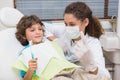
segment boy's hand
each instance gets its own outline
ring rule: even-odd
[[[29,69],[32,70],[37,70],[38,66],[37,62],[38,58],[34,58],[36,59],[31,59],[28,64],[29,64]]]

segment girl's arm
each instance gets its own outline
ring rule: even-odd
[[[80,40],[74,45],[72,49],[73,49],[73,51],[76,56],[80,61],[83,66],[84,66],[85,70],[92,74],[97,74],[98,72],[98,67],[96,62],[94,58],[96,58],[93,56],[95,56],[93,52],[93,50],[92,52],[90,47],[89,47],[87,42],[84,36],[83,32],[81,32],[81,40]],[[92,46],[95,44],[91,44]]]

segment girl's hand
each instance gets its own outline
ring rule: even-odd
[[[80,40],[75,44],[76,45],[72,47],[74,48],[72,48],[74,53],[79,60],[83,55],[89,51],[88,45],[85,39],[84,34],[83,32],[80,32],[81,36],[81,40]]]
[[[31,59],[28,64],[29,64],[29,69],[32,70],[37,70],[38,66],[37,62],[38,58],[34,58],[36,59]]]
[[[91,74],[94,73],[92,74],[97,74],[98,68],[97,69],[97,64],[94,58],[94,56],[90,49],[89,48],[89,47],[86,40],[85,39],[83,32],[81,32],[81,40],[78,42],[76,44],[73,48],[75,54],[78,59],[79,59],[81,64],[85,67],[85,70],[89,72],[89,70]]]

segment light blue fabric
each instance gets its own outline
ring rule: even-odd
[[[21,70],[20,72],[20,76],[23,78],[25,76],[26,72]]]
[[[21,70],[20,72],[20,76],[23,77],[25,76],[26,72]],[[28,45],[24,47],[21,51],[19,55],[21,55],[23,50],[24,50],[29,47],[30,47],[30,44],[28,44]],[[32,55],[32,60],[34,57],[34,55]],[[36,71],[34,71],[34,74],[36,74]]]
[[[22,70],[20,72],[20,76],[23,78],[25,76],[26,72]],[[31,46],[29,45],[26,46],[21,50],[19,55],[21,55],[23,50]]]
[[[27,45],[20,51],[19,56],[21,55],[23,50],[31,46],[29,44]]]

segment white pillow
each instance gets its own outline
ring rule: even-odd
[[[55,37],[58,38],[59,41],[56,42],[58,43],[61,47],[64,48],[65,51],[65,48],[66,48],[66,50],[69,49],[67,48],[68,47],[70,48],[71,47],[70,40],[66,37],[66,35],[65,35],[66,26],[65,25],[64,22],[58,22],[58,23],[56,22],[56,23],[53,22],[53,23],[46,23],[45,21],[44,24],[46,28],[50,32],[47,34],[49,36],[49,35],[53,34]],[[64,47],[66,47],[64,48]]]
[[[3,25],[7,27],[15,27],[16,25],[19,21],[23,15],[21,12],[14,8],[10,7],[5,7],[1,9],[0,10],[0,20]]]
[[[23,47],[17,40],[15,36],[15,33],[16,29],[14,28],[10,28],[0,31],[0,71],[1,75],[0,76],[0,80],[19,80],[21,79],[19,75],[19,72],[18,72],[12,68],[13,65],[15,61],[18,56],[19,52]]]
[[[62,24],[58,23],[48,23],[44,22],[44,24],[47,30],[57,37],[58,38],[62,37],[64,35],[65,31],[65,25],[61,23]]]

